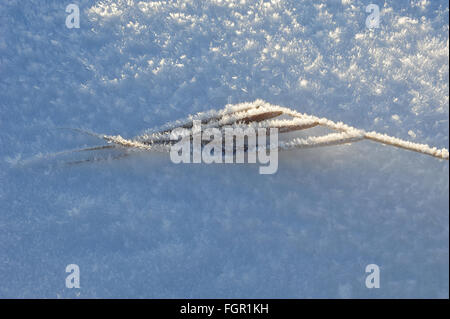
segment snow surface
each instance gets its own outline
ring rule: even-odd
[[[135,136],[150,128],[199,112],[258,99],[360,128],[442,148],[449,146],[449,26],[447,1],[370,1],[381,6],[380,28],[371,31],[365,27],[367,1],[236,0],[184,1],[80,0],[81,24],[79,29],[65,28],[67,1],[11,0],[0,1],[0,297],[90,298],[94,297],[199,298],[231,297],[312,298],[449,297],[449,162],[367,141],[355,144],[280,153],[278,172],[274,175],[259,175],[257,165],[174,165],[167,154],[144,154],[122,160],[71,166],[53,166],[44,161],[22,166],[22,160],[57,151],[98,144],[96,139],[57,128],[74,127],[111,135]],[[374,262],[381,269],[381,289],[365,288],[365,267]],[[78,263],[81,273],[81,289],[65,289],[66,265]]]

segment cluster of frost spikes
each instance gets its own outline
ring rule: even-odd
[[[213,110],[192,115],[186,119],[169,123],[157,129],[148,130],[143,134],[127,140],[119,135],[113,136],[88,133],[109,142],[107,145],[81,149],[75,151],[89,151],[115,148],[127,151],[150,151],[169,152],[171,147],[176,141],[171,140],[171,132],[178,128],[185,128],[186,134],[192,134],[192,129],[195,121],[199,121],[202,125],[202,129],[217,128],[224,134],[224,129],[228,127],[253,128],[277,128],[279,133],[284,133],[303,130],[318,126],[329,128],[335,132],[321,136],[312,136],[305,138],[293,138],[289,140],[278,142],[279,151],[300,148],[310,148],[352,143],[365,139],[421,153],[445,160],[449,160],[449,153],[447,149],[439,149],[423,144],[414,143],[375,132],[369,132],[349,126],[340,122],[334,122],[328,119],[300,113],[285,107],[273,105],[261,100],[257,100],[251,103],[244,103],[233,105],[227,105],[223,110]],[[279,120],[280,116],[287,117]]]

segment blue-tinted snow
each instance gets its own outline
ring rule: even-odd
[[[22,165],[22,160],[38,155],[99,143],[93,138],[56,128],[63,127],[83,128],[96,132],[133,137],[148,128],[198,112],[259,98],[304,112],[417,142],[449,148],[448,13],[448,1],[371,1],[381,8],[380,28],[370,32],[365,26],[367,1],[197,1],[159,2],[137,1],[76,1],[81,10],[81,29],[66,29],[66,1],[1,1],[0,7],[0,297],[168,297],[332,297],[442,297],[449,297],[449,162],[369,142],[351,145],[281,153],[278,174],[260,176],[256,165],[174,165],[166,154],[147,154],[116,161],[65,167],[41,161]],[[381,289],[365,288],[365,265],[375,263],[381,267]],[[66,264],[79,264],[81,272],[81,290],[65,288]]]

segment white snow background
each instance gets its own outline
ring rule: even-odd
[[[149,128],[202,111],[222,108],[227,104],[258,99],[350,125],[441,148],[449,146],[449,9],[447,1],[303,1],[291,0],[253,1],[136,1],[130,0],[72,1],[80,7],[81,28],[68,29],[65,25],[67,0],[5,0],[0,2],[0,298],[67,298],[229,298],[364,298],[449,297],[449,162],[367,141],[347,145],[279,153],[279,171],[273,175],[258,175],[258,165],[173,164],[167,154],[147,154],[120,160],[70,166],[52,165],[43,160],[33,165],[22,165],[22,160],[39,155],[101,143],[94,138],[57,128],[62,127],[82,128],[100,133],[132,137]],[[74,263],[80,266],[81,289],[65,288],[65,266]],[[365,267],[373,262],[381,268],[381,288],[367,290]],[[365,27],[367,4],[379,4],[381,16],[380,28],[371,31]]]

